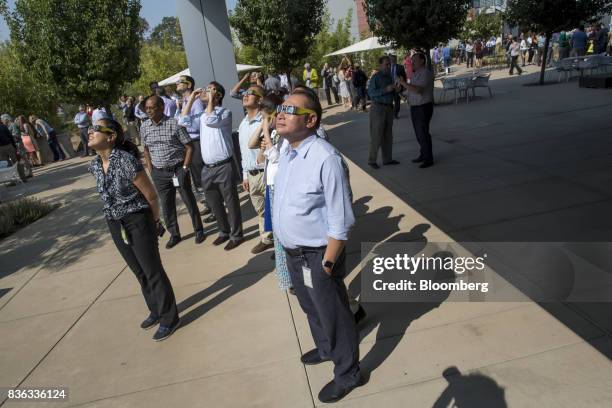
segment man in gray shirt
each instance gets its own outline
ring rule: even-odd
[[[422,52],[418,52],[413,55],[412,60],[414,70],[414,74],[410,84],[402,79],[400,81],[405,89],[411,106],[411,116],[415,133],[420,147],[420,156],[412,160],[415,163],[421,163],[420,168],[426,168],[433,165],[432,142],[431,135],[429,131],[430,123],[433,113],[433,96],[434,80],[433,73],[426,66],[426,57]]]

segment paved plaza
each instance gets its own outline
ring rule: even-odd
[[[278,289],[269,252],[254,256],[249,253],[258,233],[255,214],[246,194],[240,195],[248,242],[229,254],[213,244],[214,224],[205,224],[209,236],[202,245],[195,246],[188,215],[183,207],[179,221],[186,240],[171,250],[161,249],[162,258],[175,290],[184,325],[169,339],[158,344],[137,326],[148,313],[137,282],[115,249],[102,216],[100,201],[84,158],[46,166],[29,183],[7,189],[7,193],[32,195],[63,204],[56,211],[0,242],[0,387],[68,386],[70,399],[63,403],[0,402],[2,406],[166,407],[310,407],[322,405],[317,398],[318,390],[332,378],[332,363],[304,367],[299,356],[313,347],[307,321],[295,298]],[[336,107],[326,108],[324,122],[333,142],[349,161],[357,222],[347,250],[351,274],[346,280],[353,295],[359,294],[360,242],[471,242],[610,241],[612,236],[612,170],[611,91],[578,88],[576,81],[542,87],[521,86],[534,80],[534,74],[508,78],[505,71],[495,72],[491,81],[494,97],[482,96],[468,103],[437,105],[432,124],[435,166],[422,171],[409,161],[418,154],[406,104],[395,124],[394,158],[402,164],[373,171],[367,165],[369,115]],[[362,368],[370,380],[336,405],[343,407],[450,407],[486,408],[511,407],[612,407],[612,307],[602,303],[537,304],[517,290],[516,302],[478,303],[452,302],[452,294],[436,303],[364,303],[368,316],[360,326]],[[512,288],[511,276],[498,278]]]

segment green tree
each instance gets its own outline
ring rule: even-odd
[[[492,13],[488,14],[482,13],[477,15],[473,18],[466,21],[460,34],[459,38],[464,40],[480,38],[485,40],[495,36],[501,35],[504,19],[504,13]]]
[[[297,2],[286,0],[238,0],[235,8],[230,14],[230,23],[235,30],[241,44],[254,47],[258,52],[257,61],[262,65],[277,72],[283,72],[290,75],[292,69],[299,65],[309,53],[322,26],[322,19],[326,0],[305,0]]]
[[[333,66],[338,65],[342,57],[340,56],[325,57],[325,55],[342,48],[349,46],[354,41],[351,34],[352,10],[349,10],[345,18],[339,19],[333,31],[334,21],[326,10],[323,17],[321,30],[316,36],[314,44],[304,62],[308,62],[316,69],[320,69],[326,61]]]
[[[182,48],[184,47],[180,25],[178,18],[165,16],[159,24],[155,26],[151,32],[150,41],[159,45],[168,44],[172,46],[176,46]]]
[[[572,29],[578,26],[581,22],[597,20],[612,10],[612,3],[608,0],[508,0],[507,16],[508,21],[515,24],[533,31],[545,33],[544,56],[548,55],[548,50],[552,34],[559,31]],[[540,73],[539,84],[544,84],[546,65],[546,59],[544,57]]]
[[[118,97],[124,84],[138,77],[138,67],[140,54],[141,22],[139,17],[140,5],[139,0],[17,0],[13,11],[5,10],[4,15],[8,23],[19,60],[24,66],[28,67],[41,82],[49,82],[56,85],[62,99],[67,102],[88,103],[95,105],[108,105]]]
[[[440,42],[446,42],[452,38],[456,38],[464,24],[471,1],[463,0],[364,0],[364,7],[369,20],[369,24],[374,34],[382,38],[382,42],[391,42],[394,48],[402,47],[406,49],[418,47],[428,50]]]
[[[36,113],[53,121],[56,111],[56,105],[58,101],[57,90],[53,84],[45,81],[41,81],[34,75],[33,70],[26,66],[22,65],[17,55],[16,49],[11,42],[0,43],[0,96],[0,113],[9,113],[15,116],[22,114],[27,116],[32,113]]]
[[[183,49],[177,46],[163,46],[153,43],[144,43],[141,52],[139,69],[140,73],[139,78],[124,88],[124,93],[135,96],[139,94],[148,95],[150,92],[149,83],[155,81],[159,81],[187,68],[187,62],[186,55]]]

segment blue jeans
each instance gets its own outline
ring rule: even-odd
[[[57,139],[57,135],[55,131],[51,131],[49,135],[48,144],[53,154],[53,161],[63,160],[66,158]]]

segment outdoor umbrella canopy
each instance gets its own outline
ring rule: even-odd
[[[158,85],[162,86],[175,84],[182,75],[190,75],[190,70],[188,68],[175,74],[163,80],[158,82]],[[247,71],[261,68],[261,66],[248,65],[240,64],[236,64],[236,68],[239,73]]]
[[[366,51],[384,48],[391,48],[390,43],[381,43],[378,37],[371,37],[366,39],[326,55],[324,57],[339,55],[347,54]]]

